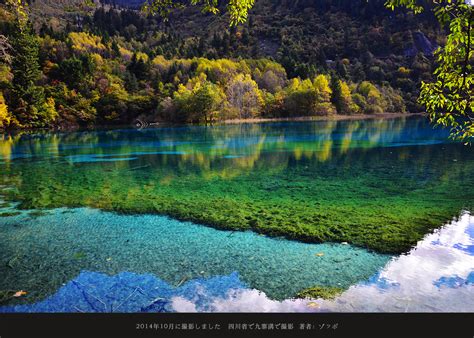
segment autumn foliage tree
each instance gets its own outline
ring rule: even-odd
[[[233,115],[239,118],[251,118],[259,115],[262,104],[262,98],[257,83],[248,75],[239,74],[235,78],[231,80],[226,90],[229,108],[236,112]]]
[[[422,56],[415,57],[413,65],[404,69],[394,64],[392,74],[379,76],[383,67],[380,60],[369,52],[362,55],[360,60],[349,57],[334,62],[334,67],[318,67],[319,63],[324,64],[329,57],[322,54],[310,65],[294,64],[284,50],[276,61],[243,53],[241,58],[234,54],[257,43],[250,27],[234,27],[217,33],[211,38],[180,37],[158,26],[162,21],[136,11],[98,8],[92,18],[84,17],[80,26],[72,24],[58,31],[45,27],[33,32],[27,18],[19,15],[25,8],[12,6],[18,14],[13,23],[11,14],[7,18],[15,28],[8,31],[10,43],[21,51],[13,64],[0,63],[0,89],[3,93],[3,102],[0,106],[2,126],[37,127],[83,127],[96,125],[127,124],[139,119],[152,122],[193,123],[208,124],[220,120],[266,117],[291,117],[339,114],[369,114],[385,112],[405,112],[404,99],[397,83],[388,81],[388,77],[407,81],[402,83],[411,93],[415,92],[411,74],[419,73],[425,76],[430,66]],[[366,79],[376,74],[378,79]],[[301,52],[295,49],[294,55]]]

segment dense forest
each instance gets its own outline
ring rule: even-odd
[[[430,80],[433,67],[433,52],[443,41],[435,20],[429,13],[417,17],[401,12],[390,12],[383,7],[384,0],[328,0],[310,1],[260,0],[252,10],[248,23],[230,28],[225,16],[204,14],[194,7],[173,12],[168,20],[142,13],[136,1],[119,0],[98,2],[67,0],[60,1],[36,0],[28,8],[29,20],[22,28],[11,8],[0,5],[0,34],[5,38],[0,66],[0,128],[81,127],[131,123],[137,119],[153,122],[190,123],[210,123],[221,120],[263,117],[286,117],[417,112],[421,109],[416,103],[419,85],[422,80]]]

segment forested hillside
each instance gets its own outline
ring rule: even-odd
[[[0,9],[0,30],[8,39],[6,50],[13,58],[4,57],[0,66],[0,127],[70,127],[130,123],[137,118],[152,122],[204,123],[237,118],[310,116],[337,114],[365,114],[419,112],[416,102],[420,80],[430,80],[433,64],[433,52],[443,41],[434,19],[428,14],[417,16],[385,10],[382,0],[257,1],[246,24],[231,28],[226,17],[203,14],[196,7],[173,12],[168,20],[145,15],[136,9],[137,0],[122,0],[97,2],[72,0],[53,1],[35,0],[29,6],[29,22],[23,29],[19,26],[12,9],[4,6]]]

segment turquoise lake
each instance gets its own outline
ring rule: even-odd
[[[474,311],[474,233],[474,220],[471,215],[474,205],[474,152],[472,148],[449,140],[447,130],[433,129],[423,116],[379,120],[288,122],[201,127],[168,127],[139,130],[129,129],[59,133],[25,133],[0,136],[0,312],[122,312],[213,311],[217,312],[264,311]],[[295,298],[298,292],[314,286],[340,288],[342,293],[333,300]],[[19,289],[27,292],[23,297],[11,297]]]

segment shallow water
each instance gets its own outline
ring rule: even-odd
[[[448,224],[433,234],[428,235],[414,248],[407,254],[390,260],[385,267],[365,281],[356,283],[334,300],[314,299],[297,299],[275,300],[259,290],[249,286],[237,272],[224,276],[202,277],[192,279],[177,286],[168,283],[155,275],[124,272],[111,276],[102,273],[83,271],[71,281],[61,287],[59,291],[46,299],[30,305],[0,306],[0,312],[322,312],[474,312],[474,218],[468,213],[463,213],[460,218]]]
[[[181,310],[170,301],[174,297],[188,309],[203,311],[245,310],[242,302],[259,310],[307,311],[307,301],[284,301],[303,289],[314,286],[349,288],[340,298],[351,296],[348,306],[325,304],[327,310],[355,311],[360,310],[389,311],[398,307],[382,306],[363,292],[358,296],[353,290],[365,290],[367,281],[389,281],[381,274],[407,257],[418,257],[412,252],[424,252],[427,257],[437,260],[438,250],[409,251],[433,231],[474,206],[474,150],[447,140],[448,131],[432,128],[424,118],[399,118],[386,120],[280,123],[85,132],[0,135],[0,194],[7,202],[0,205],[0,291],[23,289],[29,293],[23,298],[10,300],[10,305],[37,302],[60,291],[63,301],[78,291],[78,282],[117,285],[115,302],[130,290],[131,285],[155,285],[157,289],[148,295],[158,297],[165,288],[167,302],[160,305],[166,311]],[[445,282],[470,287],[468,273],[472,266],[472,245],[465,237],[455,249],[466,254],[457,255],[450,266],[465,266],[466,270],[454,277],[447,272],[439,276],[439,286]],[[403,264],[397,279],[406,271],[406,281],[394,281],[400,285],[418,280],[421,275],[432,278],[435,267],[427,264],[425,270],[410,270]],[[79,306],[77,311],[112,311],[116,305]],[[229,289],[240,289],[240,303],[226,299]],[[196,294],[209,284],[217,291],[212,298]],[[436,298],[438,289],[428,288],[429,280],[421,293]],[[117,311],[142,311],[137,302],[135,307],[122,305]],[[457,304],[433,306],[436,311],[464,306]],[[65,309],[48,304],[33,309]],[[215,305],[217,295],[223,300],[222,307]],[[199,298],[199,304],[188,303],[194,296]],[[391,261],[391,256],[411,252]],[[420,294],[417,290],[410,290],[409,296]],[[282,237],[312,242],[304,243]],[[192,292],[186,285],[198,288]]]
[[[84,208],[80,209],[55,209],[42,216],[29,217],[29,212],[10,217],[4,217],[0,229],[0,273],[3,277],[0,283],[0,290],[21,289],[30,291],[29,299],[40,299],[56,291],[62,284],[74,278],[83,270],[102,272],[113,275],[123,271],[139,273],[152,273],[173,286],[195,278],[230,274],[238,271],[242,281],[253,288],[263,291],[270,297],[280,299],[295,296],[298,291],[315,285],[347,287],[372,275],[389,260],[391,256],[378,254],[348,245],[338,244],[308,244],[282,239],[269,238],[250,231],[240,232],[221,231],[187,222],[181,222],[163,216],[147,215],[128,216]]]
[[[132,214],[154,213],[221,228],[251,230],[269,235],[315,242],[346,242],[387,253],[405,252],[428,232],[439,227],[463,210],[472,210],[474,198],[474,190],[465,188],[473,185],[474,153],[471,148],[447,141],[447,131],[433,128],[422,118],[384,120],[278,123],[204,127],[161,128],[145,130],[116,130],[89,132],[4,135],[0,145],[2,183],[13,189],[0,191],[9,200],[21,202],[20,207],[26,209],[73,207],[89,207]]]

